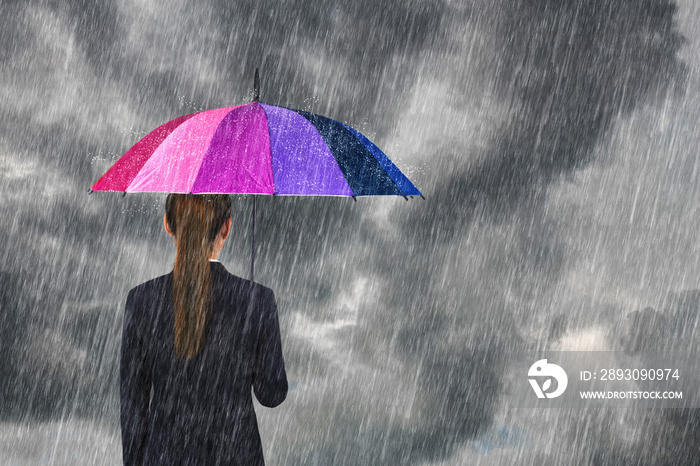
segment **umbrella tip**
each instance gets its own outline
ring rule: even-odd
[[[421,193],[420,197],[424,200],[425,200],[425,198]]]
[[[90,187],[88,190],[88,194],[92,194],[93,191]]]
[[[255,71],[254,82],[254,97],[253,101],[255,102],[259,101],[260,93],[260,85],[259,70],[257,67]]]
[[[128,192],[124,191],[122,197],[125,197],[127,193]]]
[[[191,192],[189,192],[187,198],[190,199],[192,197],[193,193]]]
[[[356,202],[357,202],[357,199],[355,195],[352,195],[352,199]]]

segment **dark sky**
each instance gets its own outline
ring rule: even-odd
[[[509,357],[524,349],[621,350],[643,341],[694,346],[700,287],[700,247],[696,245],[699,99],[698,7],[690,0],[523,0],[288,2],[125,2],[4,1],[0,7],[5,26],[0,34],[0,148],[2,276],[0,335],[0,461],[43,460],[65,465],[107,450],[103,464],[119,464],[117,361],[124,299],[129,288],[171,269],[175,248],[162,230],[163,195],[86,194],[87,188],[128,148],[155,126],[182,114],[250,100],[254,68],[262,70],[262,101],[316,112],[346,122],[371,137],[423,191],[427,199],[260,199],[256,277],[276,291],[292,392],[280,409],[258,411],[269,464],[689,464],[696,456],[698,414],[694,411],[628,413],[612,410],[518,412],[508,409]],[[250,198],[234,198],[235,229],[220,258],[231,272],[245,275],[248,261]]]

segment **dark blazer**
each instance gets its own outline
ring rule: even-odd
[[[230,274],[220,262],[212,262],[213,311],[207,324],[205,348],[189,362],[176,358],[174,348],[174,316],[172,294],[173,272],[148,281],[130,290],[126,303],[122,339],[120,373],[121,418],[123,459],[125,465],[264,465],[261,442],[252,401],[251,386],[260,404],[269,407],[277,406],[285,399],[288,387],[281,346],[281,341],[275,299],[272,290]]]

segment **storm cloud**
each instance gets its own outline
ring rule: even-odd
[[[653,335],[679,335],[694,327],[698,309],[689,293],[671,314],[628,309],[616,302],[592,316],[569,278],[579,272],[589,250],[572,246],[589,203],[574,191],[586,176],[609,163],[616,132],[647,109],[653,116],[685,99],[690,67],[680,58],[684,43],[676,1],[654,0],[400,2],[226,2],[4,2],[0,8],[7,25],[1,34],[0,175],[3,185],[0,232],[3,254],[0,335],[3,421],[90,419],[117,429],[117,362],[123,301],[130,286],[169,271],[175,252],[161,225],[163,195],[121,196],[84,192],[108,166],[150,129],[178,115],[250,100],[254,68],[262,70],[262,101],[317,112],[348,123],[369,134],[416,182],[427,200],[259,199],[257,277],[275,290],[279,304],[286,360],[293,388],[288,401],[276,411],[259,413],[267,456],[272,464],[405,464],[473,462],[479,441],[522,421],[523,440],[505,441],[504,462],[531,456],[545,462],[566,459],[583,464],[623,464],[646,458],[621,441],[614,414],[591,412],[573,425],[562,420],[536,424],[502,413],[508,354],[572,340],[592,322],[625,336],[619,347],[631,348]],[[633,438],[652,438],[648,446],[670,445],[651,456],[657,464],[672,463],[674,448],[695,439],[697,413],[668,414]],[[234,199],[234,229],[221,259],[234,273],[246,274],[249,250],[250,198]],[[573,438],[571,456],[531,445],[554,435],[546,426],[559,426]],[[640,211],[620,213],[620,218],[640,223],[655,203],[646,190],[639,194]],[[605,222],[594,217],[595,235],[606,236]],[[627,241],[612,234],[608,251]],[[651,161],[633,158],[632,166],[645,167]],[[631,315],[623,324],[611,315]]]
[[[684,40],[674,23],[676,4],[665,0],[639,2],[631,0],[609,1],[522,1],[495,2],[492,22],[496,55],[491,66],[496,93],[510,106],[509,117],[494,138],[479,163],[458,167],[432,191],[434,209],[416,210],[423,226],[422,235],[428,227],[433,236],[449,240],[477,216],[484,215],[491,221],[508,221],[515,210],[525,208],[554,181],[589,164],[594,158],[593,150],[618,118],[623,118],[639,106],[665,98],[670,93],[682,93],[687,72],[686,65],[677,57]],[[442,151],[458,152],[461,147],[448,147]],[[407,217],[406,225],[417,223],[415,217]]]

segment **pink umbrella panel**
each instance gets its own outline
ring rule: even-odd
[[[343,196],[397,195],[404,196],[422,195],[381,150],[362,134],[340,122],[312,113],[264,104],[256,101],[248,104],[215,109],[182,116],[157,128],[139,141],[114,164],[90,189],[98,191],[190,193],[196,194],[213,193]]]

